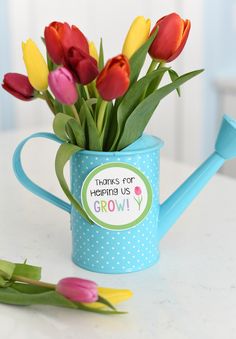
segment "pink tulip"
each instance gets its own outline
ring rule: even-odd
[[[134,190],[136,195],[138,196],[142,194],[142,192],[141,187],[137,186],[136,186]]]
[[[90,303],[94,302],[98,300],[98,295],[97,284],[94,282],[89,280],[78,278],[73,277],[69,277],[67,278],[62,279],[57,283],[56,287],[56,291],[60,294],[73,301],[80,302]]]
[[[68,105],[72,105],[76,102],[78,98],[78,94],[76,88],[75,82],[72,75],[69,70],[63,67],[60,67],[55,70],[49,73],[49,75],[48,80],[50,88],[52,92],[60,103]]]

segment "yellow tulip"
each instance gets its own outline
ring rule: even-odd
[[[48,85],[48,75],[49,73],[47,65],[41,53],[35,43],[30,39],[28,39],[25,44],[23,41],[22,45],[23,57],[27,72],[29,80],[31,84],[35,89],[39,91],[43,91],[47,89]]]
[[[95,45],[94,42],[90,41],[92,42],[89,42],[89,52],[90,56],[92,56],[98,63],[99,58],[97,50]]]
[[[137,16],[139,17],[136,17],[131,25],[124,42],[122,53],[128,57],[129,58],[143,45],[148,38],[149,36],[151,23],[150,19],[146,19],[142,16]]]
[[[128,299],[133,295],[132,291],[124,289],[118,289],[110,288],[98,287],[98,292],[100,296],[106,299],[111,303],[115,305],[122,302],[127,300]],[[87,307],[98,308],[98,309],[101,308],[107,307],[103,304],[98,302],[93,302],[95,303],[84,303]]]

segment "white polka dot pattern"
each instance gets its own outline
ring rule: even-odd
[[[136,151],[126,155],[125,152],[106,152],[108,153],[98,152],[95,156],[94,152],[80,152],[74,155],[71,161],[71,172],[72,192],[80,201],[80,197],[82,184],[87,175],[96,167],[102,164],[110,162],[124,162],[132,165],[142,171],[149,180],[153,191],[153,201],[151,209],[145,218],[136,226],[127,230],[117,231],[111,231],[94,224],[92,225],[82,218],[75,208],[72,208],[71,217],[72,241],[72,260],[79,266],[88,270],[105,273],[123,273],[141,270],[154,264],[159,258],[157,229],[158,225],[159,203],[159,196],[158,192],[159,182],[159,160],[160,146],[156,148],[140,152]]]

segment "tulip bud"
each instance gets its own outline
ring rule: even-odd
[[[182,51],[186,43],[189,33],[191,26],[190,20],[183,20],[177,13],[172,13],[158,20],[151,33],[151,34],[155,31],[158,26],[159,28],[157,35],[149,49],[149,53],[151,57],[160,61],[169,62],[174,60]]]
[[[63,67],[60,67],[55,70],[49,73],[48,79],[50,88],[52,92],[60,103],[68,105],[72,105],[77,101],[78,97],[78,95],[73,77],[69,70]]]
[[[97,88],[100,95],[105,101],[110,101],[121,96],[125,94],[128,89],[130,81],[130,69],[129,62],[126,56],[121,54],[109,60],[108,61],[98,77],[96,83]]]
[[[92,42],[89,42],[89,53],[91,57],[93,57],[98,63],[99,58],[97,50],[95,45],[94,42],[90,41]]]
[[[66,57],[66,62],[68,66],[77,79],[80,84],[86,85],[91,82],[97,77],[98,73],[97,61],[87,53],[80,49],[75,47],[71,47],[68,51]]]
[[[90,303],[94,302],[98,300],[98,293],[97,284],[94,282],[89,280],[71,277],[70,278],[66,278],[62,279],[57,283],[56,287],[56,291],[60,294],[73,301],[80,302]]]
[[[2,87],[8,92],[17,98],[22,100],[25,101],[29,101],[33,99],[34,99],[34,89],[31,85],[29,81],[27,76],[21,74],[15,73],[8,73],[4,75],[4,77]]]
[[[27,43],[22,42],[23,57],[25,64],[29,80],[29,81],[33,87],[39,91],[43,91],[47,89],[48,85],[48,68],[46,63],[41,53],[34,42],[30,39],[29,39],[25,42]]]
[[[139,17],[136,17],[131,25],[124,42],[122,53],[128,57],[129,58],[145,43],[149,36],[151,22],[150,19],[146,19],[142,16],[137,16]]]

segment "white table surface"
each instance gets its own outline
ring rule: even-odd
[[[64,276],[76,276],[93,279],[101,286],[133,289],[134,294],[133,298],[120,305],[119,309],[128,311],[128,315],[107,316],[47,306],[17,307],[0,304],[0,339],[38,339],[55,338],[59,339],[86,338],[102,339],[106,338],[181,339],[220,339],[224,338],[231,339],[236,338],[236,181],[219,175],[214,178],[189,208],[161,243],[161,258],[158,264],[153,267],[141,272],[122,275],[108,275],[92,273],[75,266],[70,259],[71,249],[71,237],[69,227],[69,215],[28,192],[15,179],[11,166],[11,159],[13,151],[19,141],[30,133],[28,131],[0,134],[0,258],[20,262],[27,258],[28,262],[43,267],[43,279],[54,283]],[[63,197],[58,186],[53,169],[53,162],[57,146],[51,142],[34,140],[31,146],[27,146],[24,155],[26,168],[38,182]],[[164,159],[161,163],[161,198],[166,198],[193,169],[187,166]]]

